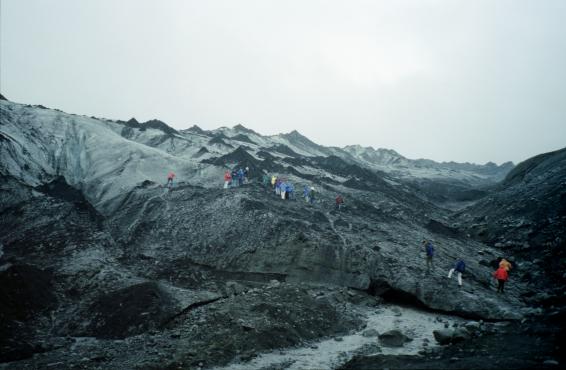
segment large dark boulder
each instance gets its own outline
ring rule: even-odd
[[[454,334],[453,330],[447,329],[443,329],[441,330],[435,330],[433,331],[433,335],[435,339],[438,343],[442,345],[446,345],[451,343],[453,334]]]
[[[408,337],[399,330],[390,330],[378,336],[380,344],[387,347],[402,347],[406,343],[412,341],[412,339]]]

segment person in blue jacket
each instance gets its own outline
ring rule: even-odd
[[[453,273],[457,272],[458,281],[459,287],[462,287],[462,274],[464,273],[465,269],[465,262],[461,259],[456,262],[456,263],[454,267],[449,271],[448,278],[451,278]]]
[[[309,189],[309,188],[306,184],[303,189],[303,197],[308,203]]]
[[[426,260],[427,272],[429,272],[434,268],[433,263],[434,252],[434,248],[430,240],[423,240],[423,244],[425,248]]]
[[[242,186],[244,181],[244,173],[243,169],[240,168],[238,172],[238,180],[239,186]]]
[[[286,188],[286,198],[291,200],[294,199],[294,187],[292,183],[287,183]]]

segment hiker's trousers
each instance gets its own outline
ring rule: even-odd
[[[462,285],[462,274],[461,272],[457,272],[458,283],[461,287]],[[448,278],[451,278],[453,273],[455,272],[455,269],[453,268],[449,271]]]

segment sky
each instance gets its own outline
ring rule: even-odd
[[[190,0],[0,0],[0,92],[12,101],[49,106],[73,113],[125,120],[134,117],[141,121],[157,118],[180,130],[196,124],[205,129],[241,124],[265,135],[297,130],[315,142],[328,146],[360,145],[394,149],[406,157],[474,163],[520,161],[537,154],[566,147],[566,0],[393,0],[387,1],[285,0],[194,1]]]

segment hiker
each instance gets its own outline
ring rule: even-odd
[[[227,170],[224,175],[224,189],[227,189],[231,184],[232,178],[231,174],[229,170]]]
[[[504,293],[504,287],[505,283],[508,279],[508,271],[505,267],[501,266],[493,273],[494,278],[498,281],[497,293]]]
[[[246,185],[249,181],[249,167],[246,167],[243,172],[244,178],[244,182]]]
[[[240,168],[237,174],[238,176],[238,180],[239,186],[242,186],[244,182],[244,173],[243,169]]]
[[[311,187],[309,193],[308,198],[307,198],[309,203],[314,204],[315,200],[315,188],[313,187]]]
[[[271,184],[273,189],[275,189],[277,178],[277,176],[273,175],[271,179]]]
[[[505,269],[508,273],[511,270],[512,266],[512,265],[509,261],[504,258],[501,258],[501,262],[500,260],[499,265],[500,269],[501,267]]]
[[[295,198],[294,193],[294,187],[292,183],[287,183],[286,190],[286,198],[290,200],[294,199]]]
[[[309,189],[309,188],[306,184],[303,189],[303,197],[308,203]]]
[[[172,188],[173,184],[173,180],[175,177],[176,176],[174,172],[172,171],[171,170],[168,174],[167,178],[167,182],[166,187]]]
[[[262,183],[263,187],[267,187],[268,185],[270,180],[268,175],[266,174],[264,174],[262,178]]]
[[[423,244],[425,248],[427,272],[431,272],[429,271],[434,268],[433,264],[434,248],[431,242],[427,240],[423,240]]]
[[[340,210],[344,203],[344,200],[342,196],[340,195],[339,194],[336,198],[336,202],[335,207],[336,210]]]
[[[463,260],[458,260],[455,265],[455,267],[450,270],[447,278],[451,278],[453,273],[456,271],[457,273],[459,287],[462,287],[462,274],[465,270],[465,264]]]
[[[281,182],[280,187],[280,191],[281,199],[285,200],[286,198],[286,190],[287,184],[285,182]]]
[[[281,190],[280,185],[281,187],[282,180],[281,178],[277,178],[275,185],[275,191],[276,195],[280,195],[281,194]]]
[[[236,169],[233,169],[231,173],[231,176],[232,180],[231,184],[233,187],[237,186],[238,182],[237,184],[236,180],[238,176],[238,173]]]

